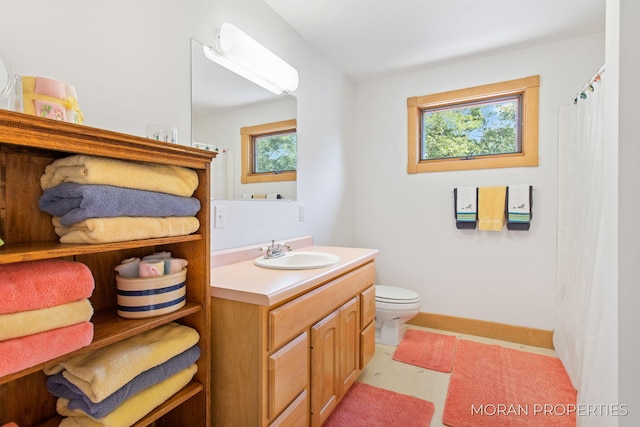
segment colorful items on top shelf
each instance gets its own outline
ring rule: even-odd
[[[70,85],[52,78],[45,77],[23,76],[16,80],[16,91],[21,98],[21,112],[28,114],[76,124],[83,124],[84,117],[78,105],[78,100],[76,91],[74,87]]]

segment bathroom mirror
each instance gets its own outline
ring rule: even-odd
[[[241,128],[288,120],[297,119],[297,101],[294,95],[286,94],[276,95],[217,64],[210,60],[204,55],[202,42],[192,39],[191,43],[192,87],[192,145],[198,148],[218,151],[218,155],[213,161],[211,170],[212,182],[212,198],[219,200],[253,200],[258,199],[297,200],[297,181],[264,182],[243,184],[241,180],[242,171]]]

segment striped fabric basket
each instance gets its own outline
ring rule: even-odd
[[[186,304],[186,279],[187,271],[185,267],[181,272],[160,276],[144,278],[127,278],[116,275],[117,289],[117,312],[120,317],[134,319],[151,317],[169,313],[177,310]]]

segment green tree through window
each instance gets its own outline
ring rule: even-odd
[[[451,107],[428,109],[423,110],[421,115],[422,127],[421,159],[425,160],[490,155],[521,152],[520,136],[518,115],[520,100],[520,96],[483,103],[466,104]]]
[[[286,171],[295,171],[297,168],[297,151],[296,146],[297,140],[295,131],[284,133],[260,136],[255,137],[255,157],[254,173],[280,173]]]
[[[293,181],[297,180],[297,119],[290,119],[244,127],[240,129],[242,154],[242,163],[241,184],[270,182]]]

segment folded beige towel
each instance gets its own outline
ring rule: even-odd
[[[152,191],[187,197],[191,197],[198,185],[198,176],[195,171],[187,168],[176,166],[137,162],[85,155],[76,155],[56,160],[45,168],[45,172],[40,179],[42,189],[46,190],[65,182],[73,182],[81,184],[98,184]]]
[[[478,229],[489,231],[501,231],[505,220],[506,187],[478,187]]]
[[[69,381],[80,389],[93,403],[98,403],[125,385],[142,372],[152,368],[187,350],[197,343],[199,339],[199,333],[193,328],[172,322],[88,353],[82,354],[44,369],[45,374],[51,375],[62,371],[62,375]]]
[[[53,217],[52,221],[61,243],[101,243],[118,242],[154,238],[188,235],[197,231],[200,225],[197,217],[123,217],[101,218],[91,218],[66,227],[60,225],[60,217]]]
[[[0,314],[0,341],[21,337],[89,321],[93,314],[93,307],[88,299],[84,299],[77,301],[59,305],[52,307],[5,314]]]
[[[197,364],[190,367],[138,393],[126,400],[114,411],[102,418],[96,419],[89,416],[80,410],[70,410],[67,406],[69,401],[63,398],[59,398],[56,405],[56,409],[59,414],[66,417],[58,426],[63,427],[73,426],[90,427],[116,427],[131,426],[154,409],[163,403],[189,383],[197,371]]]

